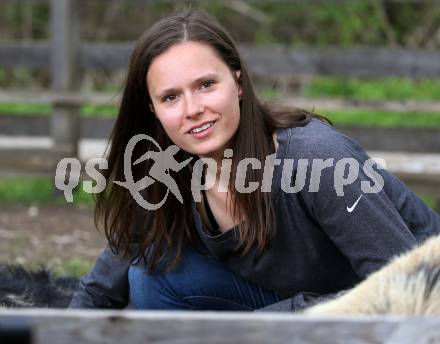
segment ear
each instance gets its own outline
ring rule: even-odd
[[[152,104],[150,103],[149,102],[149,107],[151,112],[155,114],[154,108]]]
[[[237,82],[241,81],[240,80],[241,74],[241,70],[237,70],[235,71],[234,71]]]
[[[242,93],[241,78],[240,80],[241,74],[241,70],[237,70],[235,71],[234,72],[236,77],[236,81],[239,88],[239,96],[241,100]]]

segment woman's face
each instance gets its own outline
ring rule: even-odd
[[[231,71],[225,63],[218,57],[210,46],[202,43],[189,41],[173,45],[153,60],[148,71],[146,79],[148,91],[152,102],[151,107],[170,139],[183,150],[201,157],[212,157],[216,159],[222,159],[224,148],[227,148],[239,125],[240,117],[240,111],[239,100],[242,92]],[[235,72],[237,79],[240,72]]]

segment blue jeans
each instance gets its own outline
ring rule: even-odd
[[[145,266],[141,264],[131,266],[128,273],[130,296],[131,302],[135,308],[140,309],[193,310],[251,311],[281,301],[281,297],[275,292],[263,288],[251,283],[229,270],[219,262],[209,255],[204,255],[188,246],[183,253],[181,262],[176,269],[169,272],[161,272],[146,274]]]

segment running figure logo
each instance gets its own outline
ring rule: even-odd
[[[125,182],[118,181],[114,181],[114,183],[128,189],[137,203],[145,209],[150,210],[155,210],[161,207],[166,200],[170,191],[174,194],[179,201],[183,204],[183,198],[175,181],[168,172],[171,170],[177,172],[187,165],[192,159],[192,157],[180,163],[175,160],[174,156],[180,149],[177,145],[172,145],[163,151],[158,143],[151,137],[145,134],[139,134],[132,137],[127,144],[124,154],[124,170]],[[134,162],[133,166],[150,159],[155,161],[150,169],[149,175],[145,176],[136,182],[134,181],[131,166],[131,161],[132,155],[135,145],[143,139],[150,140],[160,151],[148,151]],[[156,181],[165,185],[167,189],[165,196],[159,203],[153,204],[146,201],[142,196],[140,191],[145,189],[154,183]]]

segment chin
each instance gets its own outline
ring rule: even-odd
[[[213,158],[216,156],[221,155],[222,158],[223,156],[224,145],[203,145],[203,147],[202,148],[201,145],[197,147],[192,147],[185,151],[187,151],[187,152],[198,156],[202,158]]]

